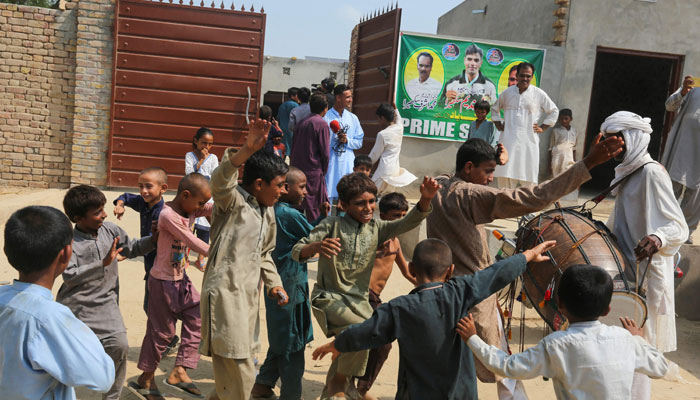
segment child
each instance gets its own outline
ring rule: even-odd
[[[577,132],[571,125],[572,119],[572,110],[565,108],[559,111],[558,120],[551,132],[550,149],[551,170],[554,177],[559,175],[575,164],[576,154]]]
[[[255,349],[255,327],[258,322],[259,294],[258,284],[262,278],[268,295],[277,299],[280,306],[287,304],[288,298],[273,262],[271,253],[275,246],[275,215],[272,207],[278,199],[284,188],[287,165],[279,158],[260,150],[264,147],[270,127],[269,122],[258,119],[249,123],[246,141],[241,150],[227,149],[220,166],[212,173],[211,186],[214,200],[211,255],[209,265],[204,274],[201,306],[202,320],[200,353],[212,357],[215,385],[215,390],[209,398],[248,400],[256,377],[253,356]],[[238,186],[238,170],[245,161],[245,169],[242,184]]]
[[[451,251],[444,241],[436,239],[425,239],[416,246],[409,268],[418,285],[414,290],[378,307],[370,319],[358,325],[352,326],[340,334],[335,340],[316,349],[312,358],[317,359],[330,352],[336,357],[389,343],[396,339],[399,343],[400,356],[396,399],[477,399],[477,389],[473,359],[468,348],[455,333],[455,325],[471,307],[501,289],[524,272],[528,262],[548,259],[543,253],[555,245],[553,241],[543,243],[532,249],[508,258],[472,275],[465,275],[450,279],[454,268]]]
[[[269,153],[277,156],[284,160],[286,155],[286,147],[282,142],[284,134],[278,123],[272,116],[272,110],[268,105],[263,105],[259,111],[259,118],[272,124],[271,125],[267,140],[264,149]]]
[[[304,215],[294,207],[300,206],[306,194],[306,177],[302,171],[291,166],[286,176],[286,185],[287,191],[274,206],[277,229],[276,244],[272,257],[285,289],[290,296],[289,303],[283,307],[277,307],[271,298],[265,297],[269,347],[266,359],[261,367],[251,394],[254,399],[265,399],[273,397],[273,389],[278,379],[282,380],[280,399],[300,399],[302,395],[302,378],[304,371],[304,349],[306,344],[313,340],[311,317],[310,313],[307,264],[291,260],[291,250],[298,240],[309,235],[314,226],[328,215],[329,204],[325,203],[322,208],[320,218],[310,224]]]
[[[468,139],[477,138],[483,139],[493,147],[496,148],[500,134],[500,131],[496,130],[494,123],[485,119],[490,110],[490,103],[485,100],[481,100],[474,106],[474,111],[476,119],[470,123]]]
[[[104,209],[106,198],[98,188],[86,185],[72,187],[66,194],[63,201],[64,211],[75,225],[71,260],[62,275],[64,281],[57,294],[57,301],[71,309],[75,316],[92,329],[115,364],[115,378],[113,386],[102,399],[118,399],[125,380],[128,345],[125,326],[119,308],[118,254],[130,259],[147,254],[155,248],[157,234],[137,240],[129,240],[127,233],[113,223],[104,221],[107,215]]]
[[[394,261],[398,265],[399,269],[405,278],[414,285],[418,283],[408,270],[408,264],[403,256],[399,239],[394,237],[383,244],[377,254],[370,278],[369,299],[373,311],[382,304],[380,296],[393,269]],[[357,385],[358,392],[365,397],[377,377],[380,370],[386,360],[391,349],[390,343],[371,350],[369,356],[364,377],[358,378]],[[393,192],[382,197],[379,202],[380,218],[386,221],[397,220],[404,217],[408,211],[409,205],[404,195],[399,193]]]
[[[405,187],[417,179],[414,175],[405,169],[400,167],[399,160],[403,136],[403,122],[399,113],[393,105],[383,103],[378,106],[376,113],[381,129],[377,135],[375,142],[369,154],[370,160],[377,165],[372,178],[378,188],[378,192],[380,196],[386,192],[390,192],[397,187]]]
[[[212,207],[209,181],[202,174],[192,173],[182,178],[178,186],[177,196],[171,201],[165,204],[158,222],[159,240],[157,257],[148,282],[151,298],[149,303],[147,329],[142,345],[137,367],[143,371],[136,382],[129,382],[129,388],[139,394],[143,395],[160,396],[154,377],[155,372],[161,359],[161,355],[175,333],[177,319],[182,321],[181,335],[182,339],[175,362],[175,366],[163,383],[168,386],[196,397],[201,397],[201,392],[191,380],[186,372],[186,368],[195,369],[199,359],[198,348],[200,340],[201,319],[199,306],[200,296],[185,271],[189,264],[188,254],[191,249],[202,255],[208,255],[209,245],[197,238],[191,231],[196,217],[211,216]]]
[[[318,253],[322,256],[318,265],[318,278],[311,295],[311,303],[314,314],[326,337],[337,335],[351,325],[368,319],[373,311],[368,299],[369,284],[377,248],[387,240],[417,227],[432,210],[430,202],[439,187],[436,181],[426,176],[420,188],[421,197],[417,205],[404,218],[394,221],[378,221],[373,219],[377,189],[373,181],[366,174],[355,173],[344,176],[339,182],[337,188],[340,203],[346,215],[327,218],[318,225],[307,238],[300,240],[292,250],[292,259],[301,262]],[[333,362],[328,373],[323,397],[342,395],[350,385],[350,377],[364,375],[368,354],[367,350],[346,354]]]
[[[55,280],[65,269],[71,259],[73,234],[70,222],[58,209],[44,206],[29,206],[13,213],[6,223],[4,233],[4,250],[9,262],[19,273],[19,277],[12,285],[0,287],[0,347],[0,399],[75,399],[74,386],[82,386],[101,392],[109,390],[114,380],[114,363],[105,352],[99,340],[91,330],[74,316],[68,308],[53,301],[51,291]]]
[[[457,327],[457,331],[476,357],[495,373],[515,379],[531,379],[541,375],[552,379],[557,399],[630,399],[634,372],[642,373],[653,378],[663,377],[668,370],[668,363],[661,353],[643,339],[642,328],[637,328],[633,320],[620,318],[626,330],[615,326],[608,326],[599,322],[598,318],[609,314],[613,285],[612,278],[601,268],[590,265],[575,265],[565,270],[559,282],[556,299],[558,309],[568,320],[570,324],[567,330],[554,332],[543,339],[535,346],[519,354],[509,355],[497,348],[486,344],[476,334],[472,316],[462,318]]]
[[[354,164],[353,171],[355,173],[361,173],[370,176],[371,171],[373,166],[372,160],[369,156],[365,155],[357,155],[354,160]]]
[[[140,233],[142,238],[150,235],[153,222],[157,221],[164,203],[163,195],[167,190],[167,175],[164,169],[159,167],[150,167],[141,171],[138,179],[139,195],[128,193],[124,193],[114,200],[114,214],[120,221],[125,211],[124,206],[127,206],[140,213]],[[146,313],[148,308],[148,277],[156,257],[157,249],[144,256],[145,275],[144,280],[146,281],[143,308]]]
[[[193,151],[187,153],[185,157],[185,174],[198,173],[204,176],[208,179],[211,179],[211,174],[219,165],[218,157],[214,154],[210,153],[214,138],[212,131],[205,127],[201,127],[194,135],[192,143]],[[208,244],[210,237],[210,224],[206,217],[198,217],[195,223],[195,235],[202,241]],[[204,269],[206,265],[205,256],[199,253],[195,265],[199,270]]]

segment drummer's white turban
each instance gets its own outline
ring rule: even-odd
[[[647,150],[648,145],[650,141],[650,135],[653,131],[650,124],[650,118],[643,118],[636,114],[626,111],[619,111],[607,117],[601,126],[601,132],[606,133],[611,133],[622,132],[625,141],[626,151],[622,163],[615,168],[615,177],[611,184],[613,184],[643,165],[648,162],[653,161]],[[615,188],[612,193],[616,194],[618,188]]]

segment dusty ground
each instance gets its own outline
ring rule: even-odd
[[[681,366],[681,375],[690,383],[686,384],[659,380],[653,381],[653,399],[700,399],[700,322],[677,319],[678,351],[666,355]],[[127,327],[130,346],[127,378],[132,381],[140,373],[136,367],[141,342],[145,333],[146,317],[142,310],[143,286],[142,282],[143,270],[143,261],[139,258],[122,262],[120,266],[121,294],[121,310]],[[4,230],[4,222],[14,210],[30,204],[42,204],[61,208],[63,192],[59,190],[0,192],[0,201],[3,205],[0,211],[0,237]],[[304,399],[318,399],[330,360],[314,362],[310,357],[313,348],[327,341],[314,321],[315,340],[307,347],[307,366],[304,378]],[[372,391],[379,399],[391,399],[395,395],[399,347],[395,345]],[[191,372],[191,376],[206,394],[213,388],[211,361],[203,356],[197,369]],[[530,398],[547,400],[555,398],[551,383],[539,378],[524,382]],[[411,287],[396,268],[382,296],[385,301],[410,291]],[[528,312],[526,316],[526,348],[532,345],[542,338],[543,323],[534,313]],[[119,224],[128,232],[138,236],[138,214],[129,210]],[[9,265],[3,253],[0,257],[0,281],[11,281],[17,275]],[[495,385],[478,384],[480,399],[497,399]],[[162,380],[173,365],[175,357],[171,355],[162,361],[157,379]],[[193,268],[188,272],[196,287],[201,287],[202,273]],[[79,389],[78,399],[101,399],[100,395]],[[168,399],[188,398],[166,388],[160,387]],[[515,351],[518,347],[518,321],[514,321],[512,347]],[[263,309],[261,310],[262,326],[261,338],[264,351],[267,343]],[[316,265],[310,265],[310,286],[314,284],[316,273]],[[110,202],[118,196],[119,192],[107,190],[106,195]],[[495,225],[505,228],[512,226],[513,221],[497,221]],[[126,388],[122,393],[122,399],[136,399]],[[599,218],[603,219],[607,207],[601,207]],[[54,294],[60,285],[60,278],[54,288]],[[110,212],[109,220],[117,222]],[[264,353],[257,355],[260,360],[264,359]]]

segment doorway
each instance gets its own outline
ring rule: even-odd
[[[597,47],[594,75],[585,139],[585,150],[589,149],[591,142],[599,132],[600,125],[606,117],[617,111],[630,111],[642,116],[651,118],[651,125],[653,129],[649,146],[649,153],[657,161],[670,126],[672,113],[666,112],[664,104],[669,95],[679,87],[681,78],[681,70],[684,57],[679,55]],[[606,188],[614,177],[614,168],[618,164],[612,160],[591,170],[592,179],[583,186],[587,189],[600,190]]]

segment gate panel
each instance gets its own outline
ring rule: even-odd
[[[243,145],[245,135],[245,112],[248,101],[248,87],[251,94],[249,116],[256,116],[260,96],[265,26],[266,16],[261,12],[238,11],[215,8],[153,2],[146,0],[117,0],[115,32],[112,121],[109,155],[109,184],[116,186],[136,186],[140,169],[152,166],[161,166],[168,171],[170,188],[175,188],[184,171],[184,156],[191,148],[192,137],[200,126],[206,126],[214,132],[215,142],[212,152],[221,158],[226,147]]]

